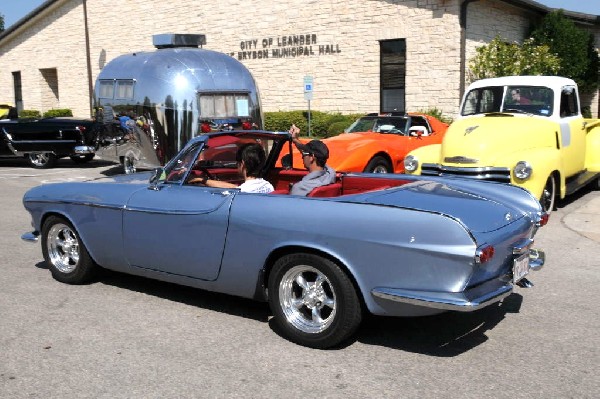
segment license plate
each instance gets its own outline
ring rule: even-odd
[[[518,258],[513,261],[513,283],[516,283],[529,273],[530,266],[529,265],[529,254],[525,253]]]

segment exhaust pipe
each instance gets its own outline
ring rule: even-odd
[[[516,283],[519,287],[524,288],[530,288],[534,286],[534,284],[526,278],[523,278]]]

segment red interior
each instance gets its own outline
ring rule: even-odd
[[[411,182],[410,180],[386,178],[385,175],[373,177],[354,176],[338,173],[336,183],[331,184],[319,187],[313,190],[308,196],[311,197],[335,197],[343,195],[355,194],[398,186]],[[271,194],[288,194],[290,189],[293,184],[301,180],[309,172],[305,170],[289,169],[281,169],[277,168],[272,171],[266,179],[273,184],[275,191]],[[220,180],[236,184],[240,184],[243,182],[238,173],[237,169],[225,168],[219,168],[217,169],[209,169],[211,176],[218,178]],[[203,176],[201,171],[193,170],[192,173],[196,176]]]

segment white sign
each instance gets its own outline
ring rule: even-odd
[[[304,99],[309,101],[312,100],[313,96],[313,86],[314,88],[313,81],[313,77],[311,76],[304,76]]]

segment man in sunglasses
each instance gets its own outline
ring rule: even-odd
[[[327,147],[321,140],[313,140],[303,145],[297,138],[301,130],[293,124],[289,131],[292,136],[294,143],[302,155],[303,164],[309,172],[302,180],[294,184],[290,191],[291,195],[307,196],[314,188],[333,183],[336,181],[336,174],[335,170],[328,166],[326,162],[329,156],[329,152]]]

